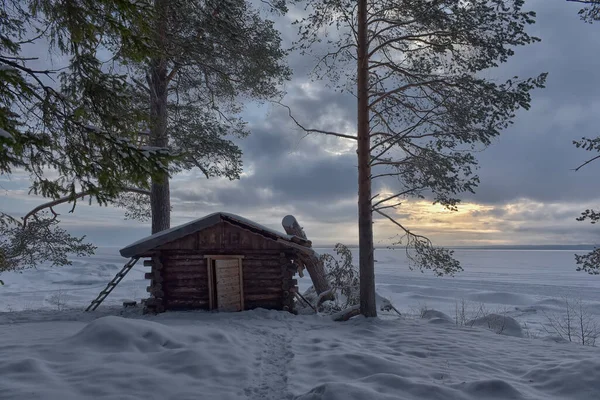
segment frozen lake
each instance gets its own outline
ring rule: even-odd
[[[377,290],[379,294],[390,299],[402,313],[415,314],[423,307],[438,309],[454,317],[457,305],[465,304],[468,312],[474,315],[483,306],[489,312],[506,313],[535,331],[542,331],[540,324],[547,320],[546,315],[560,313],[564,310],[562,297],[582,300],[589,311],[600,320],[600,276],[593,276],[575,271],[574,250],[456,250],[455,256],[461,261],[464,271],[453,277],[436,277],[430,272],[410,271],[404,250],[377,249],[375,254]],[[0,311],[15,311],[31,309],[84,308],[120,269],[126,260],[118,255],[118,248],[99,248],[95,257],[75,259],[73,266],[27,270],[22,273],[5,273],[1,276],[6,286],[0,286]],[[105,304],[110,305],[120,304],[124,299],[145,299],[147,282],[143,274],[149,269],[137,265],[106,300]],[[302,291],[311,284],[306,276],[298,281]],[[357,253],[354,249],[355,264]],[[323,252],[327,249],[316,249]]]
[[[19,273],[1,274],[6,285],[0,288],[0,318],[0,398],[95,399],[103,398],[188,399],[206,398],[239,399],[293,398],[317,400],[376,399],[441,399],[464,400],[497,399],[590,400],[599,398],[600,350],[531,336],[549,336],[542,327],[546,313],[561,313],[561,296],[579,297],[600,322],[600,277],[576,272],[571,251],[458,250],[456,254],[466,270],[453,278],[438,278],[427,272],[409,271],[403,250],[377,250],[377,292],[389,298],[407,317],[401,319],[388,314],[377,320],[355,319],[342,324],[325,317],[259,310],[236,313],[177,312],[143,316],[140,309],[101,308],[94,313],[81,312],[124,264],[116,248],[103,248],[92,258],[74,260],[73,267],[32,269]],[[464,302],[468,314],[484,306],[488,312],[507,313],[525,326],[530,338],[500,336],[483,327],[456,327],[452,322],[414,318],[424,306],[440,310],[453,317],[456,304]],[[137,265],[105,302],[113,306],[126,299],[146,297],[145,267]],[[307,277],[300,279],[301,289],[311,284]]]
[[[600,322],[600,277],[575,271],[574,250],[456,250],[455,255],[465,270],[454,277],[436,277],[430,272],[410,271],[403,250],[378,250],[375,257],[378,261],[376,268],[377,289],[380,294],[391,299],[397,307],[406,311],[417,311],[423,307],[433,308],[444,312],[453,317],[464,300],[470,313],[475,314],[482,305],[488,312],[505,313],[528,325],[531,330],[542,333],[541,323],[546,323],[549,316],[564,312],[564,298],[577,301],[581,300],[589,313],[595,315]]]

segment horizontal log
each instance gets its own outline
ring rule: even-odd
[[[248,286],[244,285],[244,292],[245,294],[249,294],[276,293],[282,294],[284,290],[280,287],[276,287],[254,286]]]
[[[242,272],[244,275],[259,274],[267,274],[272,275],[276,277],[283,277],[284,275],[281,269],[277,268],[261,268],[255,267],[257,268],[243,266],[242,268]]]
[[[177,296],[170,296],[170,295],[164,298],[164,303],[197,303],[199,304],[204,303],[208,304],[209,300],[208,296],[198,296],[194,294],[195,295],[187,296],[183,297],[179,295]]]
[[[279,259],[243,259],[242,261],[242,265],[247,266],[257,267],[261,267],[265,268],[268,267],[279,268],[286,263],[282,263]]]
[[[188,251],[176,251],[171,250],[169,251],[165,251],[163,255],[163,258],[168,259],[200,259],[204,260],[205,258],[205,254],[201,252],[195,251],[190,252]]]
[[[242,259],[242,265],[257,266],[271,267],[275,268],[276,267],[280,267],[285,264],[281,262],[279,258],[246,258]]]
[[[169,258],[165,260],[165,264],[172,264],[191,265],[206,265],[207,263],[206,259],[202,258]]]
[[[165,290],[169,292],[170,293],[173,291],[181,290],[183,291],[188,290],[191,292],[200,291],[204,291],[208,292],[208,284],[203,284],[186,285],[180,284],[169,284],[164,286]]]
[[[171,268],[175,266],[180,267],[185,267],[206,268],[206,262],[203,260],[168,260],[165,264],[165,268]]]
[[[198,279],[203,281],[207,280],[208,276],[206,272],[199,271],[189,272],[173,272],[165,270],[162,276],[165,281],[177,280],[181,280]]]
[[[158,305],[152,306],[154,305],[147,305],[149,306],[145,306],[143,313],[145,314],[150,313],[161,313],[165,311],[165,307],[162,305]]]
[[[208,285],[208,277],[206,276],[199,278],[190,278],[192,279],[185,278],[189,275],[171,275],[169,276],[163,277],[163,285],[187,286],[194,286],[201,285],[205,286]]]
[[[251,279],[246,276],[243,276],[244,287],[245,286],[262,286],[260,285],[275,287],[281,287],[283,281],[281,278],[269,279]]]
[[[160,283],[163,282],[163,279],[161,275],[160,274],[152,273],[145,273],[145,279],[148,279],[153,281],[154,282]]]
[[[169,295],[169,296],[181,294],[205,293],[207,293],[207,287],[178,287],[168,286],[165,290]]]
[[[174,262],[172,261],[187,261],[206,262],[206,257],[202,254],[188,254],[186,255],[167,255],[162,258],[166,261]]]
[[[172,265],[168,265],[160,274],[191,273],[196,273],[201,274],[208,275],[208,268],[205,266],[190,266]]]
[[[194,309],[192,308],[203,309],[207,309],[209,304],[208,300],[180,300],[170,299],[164,303],[167,309],[183,309],[187,308]]]
[[[164,302],[162,298],[150,298],[145,300],[144,304],[148,306],[153,306],[162,305]]]
[[[158,283],[153,283],[153,284],[147,287],[147,292],[150,292],[154,290],[162,290],[162,284]]]
[[[195,266],[189,265],[191,266],[173,265],[167,265],[164,270],[164,274],[185,273],[202,273],[207,274],[207,270],[206,266],[195,265]]]
[[[263,300],[280,300],[282,296],[281,297],[281,293],[254,294],[250,294],[244,293],[244,299],[248,301]]]
[[[208,293],[188,293],[186,294],[181,294],[171,295],[167,294],[164,299],[169,301],[191,301],[189,302],[198,301],[208,301],[209,297],[208,298]]]
[[[283,278],[283,275],[279,272],[274,273],[264,272],[251,272],[244,270],[243,271],[243,279],[246,280],[277,280],[281,282]]]
[[[159,253],[151,258],[152,263],[156,266],[161,266],[163,263],[161,259],[161,255]]]

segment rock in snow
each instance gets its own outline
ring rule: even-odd
[[[509,316],[496,314],[491,314],[466,322],[467,326],[477,326],[486,328],[491,330],[498,334],[517,337],[523,337],[523,333],[522,328],[518,322],[513,318]]]
[[[341,323],[319,316],[295,316],[284,312],[255,310],[236,313],[176,312],[152,316],[130,313],[128,318],[105,316],[86,323],[81,320],[97,314],[68,312],[45,313],[27,323],[26,318],[13,318],[19,323],[8,323],[0,317],[0,399],[91,399],[271,399],[334,400],[480,400],[491,399],[590,400],[600,398],[600,350],[537,340],[505,337],[484,330],[458,328],[454,325],[432,325],[423,320],[381,319],[358,318]],[[431,311],[432,319],[448,318]]]
[[[454,322],[451,317],[444,313],[436,310],[431,309],[427,309],[421,313],[421,318],[428,320],[433,323],[454,323]]]

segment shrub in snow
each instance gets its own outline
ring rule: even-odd
[[[467,322],[467,326],[475,326],[484,327],[493,331],[498,334],[517,337],[524,337],[523,332],[519,323],[513,318],[509,316],[491,313]]]
[[[321,306],[324,312],[336,312],[353,306],[360,303],[359,292],[359,278],[358,271],[351,261],[353,261],[352,254],[349,248],[339,243],[333,248],[340,260],[330,254],[322,254],[321,259],[324,264],[326,273],[326,277],[334,291],[334,300],[324,302]]]
[[[57,311],[62,311],[66,308],[66,304],[65,293],[63,290],[58,290],[49,297],[47,299],[48,304],[52,305],[56,307]]]
[[[593,317],[584,305],[582,299],[572,299],[564,296],[563,300],[565,309],[564,313],[558,314],[545,314],[547,322],[542,328],[550,335],[559,338],[565,341],[578,343],[587,346],[596,346],[596,340],[600,335],[600,324]]]

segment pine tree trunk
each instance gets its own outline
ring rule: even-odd
[[[368,62],[367,23],[367,0],[358,0],[358,22],[357,26],[358,40],[357,92],[358,98],[358,124],[357,128],[358,144],[358,208],[359,230],[359,262],[360,284],[360,312],[366,317],[377,317],[375,290],[374,265],[373,225],[372,216],[371,187],[369,110],[368,105],[368,87],[369,81]]]
[[[167,124],[167,97],[168,93],[167,62],[165,57],[158,57],[151,61],[149,76],[150,80],[150,119],[151,123],[150,136],[150,142],[151,146],[168,147]],[[168,174],[157,177],[153,177],[150,197],[152,220],[152,234],[165,230],[170,228],[170,198],[169,179]],[[155,0],[155,9],[157,17],[156,30],[157,46],[166,53],[166,36],[167,22],[168,0]]]

